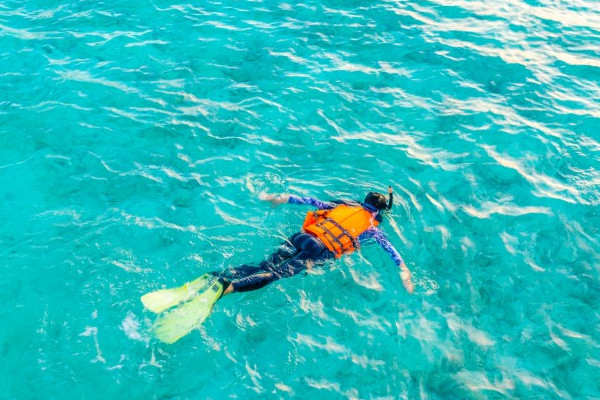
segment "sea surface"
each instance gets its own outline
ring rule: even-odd
[[[102,1],[2,0],[0,12],[0,399],[600,399],[600,3],[596,0],[344,0]],[[397,267],[376,243],[304,275],[279,281],[261,290],[221,298],[202,327],[171,346],[157,341],[149,332],[156,315],[144,309],[139,299],[145,292],[178,286],[205,273],[263,259],[287,237],[299,230],[308,206],[272,206],[258,198],[261,193],[291,193],[323,199],[362,199],[368,191],[386,191],[389,184],[396,190],[396,204],[381,226],[411,268],[416,288],[411,296],[403,289]]]

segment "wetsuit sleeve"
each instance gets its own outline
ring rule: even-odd
[[[301,197],[294,195],[289,195],[288,203],[292,204],[307,205],[313,206],[319,209],[333,209],[337,204],[329,202],[324,202],[315,198],[309,197]]]
[[[405,263],[404,262],[398,251],[394,247],[390,242],[387,237],[383,231],[377,228],[371,228],[363,233],[359,238],[360,241],[365,240],[371,238],[375,239],[380,246],[388,253],[398,267]]]

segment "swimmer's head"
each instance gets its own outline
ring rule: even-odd
[[[387,199],[386,196],[381,193],[375,192],[369,192],[365,198],[364,203],[369,205],[375,208],[380,211],[382,210],[386,210],[388,207]]]

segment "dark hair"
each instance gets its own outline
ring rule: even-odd
[[[387,201],[386,196],[380,193],[376,192],[369,192],[365,198],[364,203],[368,204],[374,207],[378,210],[383,210],[387,209]]]

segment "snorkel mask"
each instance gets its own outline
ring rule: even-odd
[[[378,211],[387,210],[391,210],[393,203],[393,194],[391,191],[387,200],[386,196],[381,193],[375,192],[369,192],[365,198],[364,204],[368,205]]]

